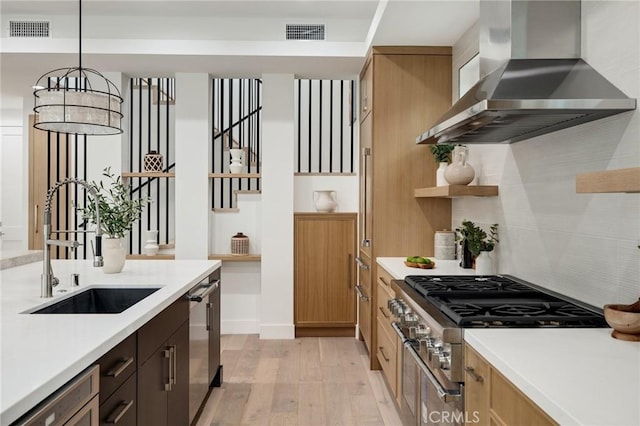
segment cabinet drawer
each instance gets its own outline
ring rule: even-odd
[[[370,259],[361,252],[359,254],[360,263],[357,262],[358,268],[358,282],[360,286],[364,288],[370,293],[371,289],[371,279],[372,269]]]
[[[377,287],[377,306],[376,315],[379,319],[386,331],[389,336],[394,336],[395,333],[391,325],[393,317],[387,306],[387,301],[391,298],[383,283],[378,282]]]
[[[104,402],[100,406],[100,425],[103,426],[115,424],[125,426],[136,426],[136,412],[137,408],[136,399],[136,383],[137,385],[136,375],[134,374],[126,380],[120,388]]]
[[[138,340],[137,344],[138,348],[138,368],[142,365],[168,337],[176,331],[181,324],[189,318],[189,302],[186,298],[181,297],[138,330]]]
[[[377,276],[378,276],[377,280],[382,283],[387,290],[391,297],[394,297],[394,293],[391,286],[391,282],[394,278],[382,267],[378,265],[377,270]]]
[[[135,372],[137,367],[136,352],[136,334],[134,333],[119,344],[98,360],[100,368],[100,404],[103,404],[111,395],[131,374]]]
[[[360,84],[360,115],[361,121],[372,111],[373,101],[373,58],[372,56],[361,75]]]
[[[358,293],[358,324],[360,332],[370,353],[372,353],[371,348],[371,317],[372,311],[371,307],[372,301],[371,293],[367,289],[360,287],[360,293]]]
[[[395,397],[397,394],[397,354],[395,340],[388,335],[380,318],[378,318],[376,355],[381,365],[389,386]]]
[[[476,352],[467,345],[465,345],[465,409],[467,413],[470,413],[471,419],[479,419],[479,424],[488,424],[488,411],[489,403],[488,399],[489,393],[489,365]]]

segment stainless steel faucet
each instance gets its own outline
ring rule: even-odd
[[[51,205],[52,199],[55,193],[61,186],[72,183],[85,187],[94,199],[96,215],[96,224],[95,249],[93,267],[99,267],[103,266],[103,261],[101,251],[101,245],[102,233],[100,224],[99,209],[99,204],[96,189],[84,180],[73,178],[67,178],[56,183],[49,189],[46,195],[44,209],[43,232],[44,244],[43,253],[44,257],[43,262],[43,272],[41,278],[41,298],[47,298],[52,297],[54,288],[60,281],[54,276],[51,264],[51,257],[50,246],[60,246],[75,249],[80,245],[77,241],[66,241],[50,239],[52,232],[59,232],[73,233],[77,231],[51,231]]]

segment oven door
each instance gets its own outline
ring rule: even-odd
[[[417,372],[413,379],[417,389],[415,397],[415,406],[416,424],[421,426],[426,425],[461,425],[465,423],[464,414],[463,396],[462,392],[463,387],[457,383],[455,389],[446,389],[438,380],[430,370],[410,341],[406,341],[404,347],[403,355],[404,359],[403,367],[413,363],[412,369]],[[403,371],[403,379],[406,377]]]

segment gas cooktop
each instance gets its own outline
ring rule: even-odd
[[[460,327],[608,327],[603,316],[593,308],[571,299],[548,291],[544,291],[533,285],[505,276],[407,276],[404,281],[430,304],[434,306]]]

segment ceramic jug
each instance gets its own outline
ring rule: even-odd
[[[231,162],[229,166],[230,173],[238,174],[242,172],[243,166],[243,159],[244,149],[231,149],[229,150],[231,157]]]
[[[337,207],[337,196],[336,191],[330,190],[318,190],[313,192],[314,197],[314,205],[317,212],[322,212],[327,213],[334,212]]]
[[[157,254],[159,250],[159,245],[157,242],[158,230],[148,230],[144,232],[144,245],[143,250],[145,255],[152,256]]]
[[[122,238],[103,238],[102,243],[103,265],[102,269],[104,273],[117,273],[121,272],[124,266],[126,257],[126,252],[124,247]]]
[[[445,169],[445,178],[450,185],[467,185],[475,178],[475,170],[467,163],[468,149],[464,146],[459,145],[454,148],[452,156],[452,163]]]

